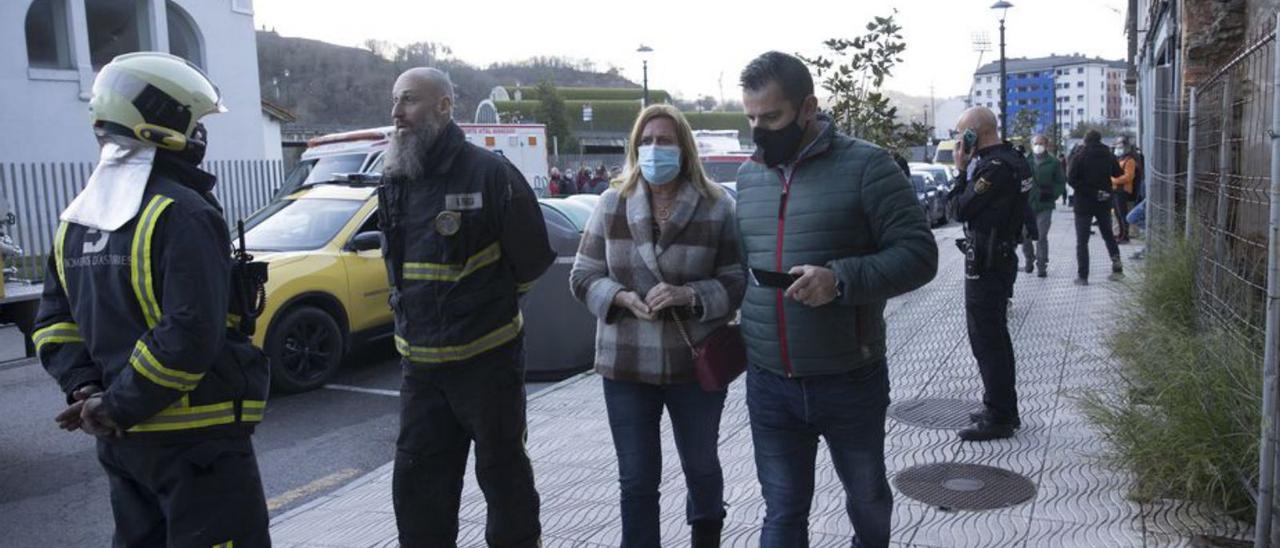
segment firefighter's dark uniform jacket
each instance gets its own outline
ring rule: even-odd
[[[33,338],[40,360],[71,400],[72,391],[89,384],[101,384],[107,412],[129,438],[170,441],[247,434],[262,419],[268,387],[266,358],[230,325],[239,318],[229,315],[230,274],[232,265],[230,235],[217,203],[209,194],[215,177],[163,152],[158,154],[137,217],[110,234],[63,221],[57,230]]]
[[[391,304],[395,314],[395,340],[398,351],[411,363],[427,367],[468,360],[505,345],[521,335],[523,322],[517,302],[518,294],[527,291],[556,258],[549,245],[540,207],[527,182],[513,164],[504,158],[467,142],[461,128],[450,122],[427,154],[425,179],[412,181],[392,176],[378,190],[380,223],[387,245],[384,255],[392,291]]]

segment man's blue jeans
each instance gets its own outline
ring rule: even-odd
[[[664,406],[670,415],[673,436],[684,474],[687,489],[686,516],[688,523],[723,520],[726,514],[723,498],[724,482],[718,454],[718,433],[726,392],[705,392],[697,382],[663,386],[606,379],[603,383],[607,411],[618,460],[623,538],[621,546],[625,548],[660,548],[659,488],[662,478],[661,418]]]
[[[846,493],[846,508],[860,545],[869,548],[888,547],[893,503],[884,461],[885,416],[889,400],[889,383],[886,363],[882,362],[842,374],[787,378],[755,366],[750,366],[747,380],[748,402],[758,476],[766,503],[761,548],[803,548],[808,546],[808,521],[814,489],[816,452],[819,437],[824,438],[830,449],[833,465]]]

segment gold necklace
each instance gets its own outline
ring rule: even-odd
[[[673,203],[675,201],[674,197],[670,198],[660,198],[656,193],[652,197],[653,210],[656,218],[663,223],[669,220],[671,216]],[[664,201],[667,203],[660,203]]]

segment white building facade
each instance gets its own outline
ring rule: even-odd
[[[0,125],[10,130],[0,133],[0,162],[73,162],[97,160],[97,147],[89,123],[88,102],[97,70],[117,55],[137,51],[166,51],[187,59],[203,69],[218,86],[229,111],[204,119],[209,133],[208,160],[243,160],[280,159],[280,142],[269,143],[260,95],[252,0],[6,0],[0,8],[0,74]]]
[[[1007,71],[1012,82],[1019,75],[1050,74],[1052,78],[1054,107],[1049,108],[1048,113],[1055,116],[1065,135],[1082,123],[1103,124],[1121,124],[1132,131],[1137,119],[1136,105],[1134,96],[1125,92],[1124,83],[1126,66],[1124,62],[1077,56],[1051,56],[1033,59],[1007,59]],[[988,107],[999,116],[1000,110],[1000,67],[998,61],[983,66],[975,73],[969,100],[971,105]],[[1011,113],[1017,109],[1010,108]]]

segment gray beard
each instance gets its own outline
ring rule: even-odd
[[[384,164],[384,173],[388,176],[415,181],[424,179],[427,173],[426,158],[427,151],[432,147],[439,133],[434,124],[425,124],[404,134],[397,132],[392,133]]]

